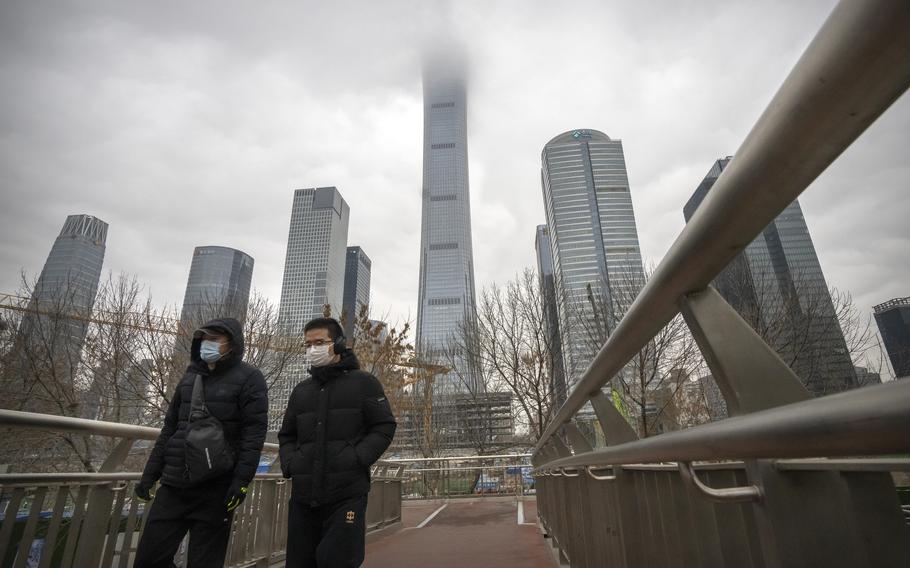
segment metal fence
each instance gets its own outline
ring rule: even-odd
[[[530,454],[508,454],[506,455],[474,456],[447,456],[443,457],[391,459],[387,462],[400,468],[403,499],[424,499],[500,495],[521,495],[535,492],[535,480],[531,475]]]
[[[20,412],[0,410],[0,425],[16,428],[35,428],[122,439],[96,473],[0,473],[0,567],[110,567],[125,568],[130,566],[145,522],[147,505],[134,497],[133,489],[141,474],[118,472],[134,441],[140,439],[155,440],[158,429],[113,423]],[[266,566],[283,560],[287,534],[287,504],[290,497],[290,484],[276,472],[257,475],[242,506],[235,512],[226,565],[232,567]],[[395,475],[401,468],[381,462],[374,467],[366,518],[368,533],[395,526],[401,521],[401,479]],[[275,453],[278,445],[266,444],[265,451]]]
[[[540,520],[564,561],[573,566],[910,566],[910,538],[890,472],[910,470],[907,459],[849,459],[862,456],[910,455],[910,381],[905,380],[811,400],[798,378],[708,283],[909,87],[910,73],[910,2],[899,0],[844,0],[837,5],[712,189],[541,437],[532,457],[537,481]],[[732,415],[728,420],[640,440],[601,389],[679,312],[692,331]],[[607,448],[593,449],[574,421],[575,414],[590,402],[606,438]]]

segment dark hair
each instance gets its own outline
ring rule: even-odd
[[[332,340],[336,340],[344,337],[344,332],[342,327],[336,319],[327,317],[321,317],[319,318],[315,318],[306,323],[304,327],[304,333],[314,329],[326,329],[329,333]]]

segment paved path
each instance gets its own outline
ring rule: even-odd
[[[525,524],[519,525],[519,508],[515,498],[458,499],[434,502],[403,502],[402,517],[403,529],[392,535],[368,544],[364,568],[415,568],[419,567],[442,568],[552,568],[553,563],[545,541],[536,526],[536,503],[532,498],[522,503]]]

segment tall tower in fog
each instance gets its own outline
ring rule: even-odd
[[[423,73],[424,121],[423,158],[422,211],[418,312],[416,337],[418,349],[426,357],[443,362],[452,337],[465,321],[472,325],[476,316],[474,275],[471,230],[467,140],[466,62],[459,49],[450,43],[444,43],[425,59]],[[437,392],[458,392],[464,390],[462,381],[452,373],[436,380]]]

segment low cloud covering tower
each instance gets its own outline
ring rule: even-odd
[[[466,320],[472,324],[476,316],[468,170],[466,66],[459,48],[451,42],[439,42],[436,50],[425,59],[423,73],[424,126],[421,239],[418,308],[416,337],[418,350],[428,359],[443,362],[447,359],[445,354]],[[447,393],[464,391],[466,386],[456,373],[450,373],[436,378],[436,392]],[[471,375],[465,364],[462,377]]]

